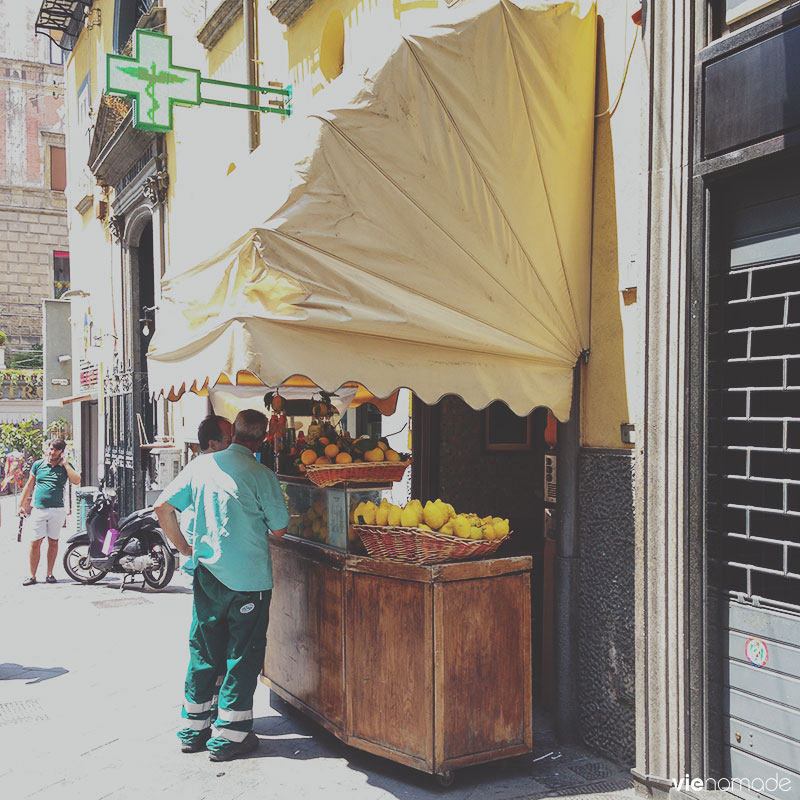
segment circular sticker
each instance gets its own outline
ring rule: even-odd
[[[247,603],[240,608],[240,613],[245,614],[246,614],[254,610],[255,606],[253,603]]]
[[[767,645],[764,641],[758,638],[748,638],[745,644],[745,654],[748,661],[755,666],[761,668],[767,664],[769,656]]]

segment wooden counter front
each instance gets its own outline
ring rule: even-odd
[[[268,683],[281,697],[302,710],[348,744],[428,772],[445,775],[457,767],[530,752],[532,748],[530,594],[530,556],[438,565],[412,565],[344,555],[289,537],[273,541],[274,583],[265,671]]]

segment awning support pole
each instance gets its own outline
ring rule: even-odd
[[[580,564],[578,542],[578,459],[580,444],[580,418],[581,368],[580,363],[574,367],[570,419],[558,425],[558,479],[557,552],[555,560],[554,635],[554,653],[556,684],[555,727],[559,742],[567,744],[579,741],[580,727],[580,712],[578,698],[578,630],[579,620],[578,593],[580,577]]]

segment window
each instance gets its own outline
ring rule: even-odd
[[[66,152],[64,147],[50,146],[50,189],[57,191],[64,191],[66,187]]]
[[[51,64],[56,65],[61,65],[65,64],[67,52],[63,50],[51,39],[49,39],[50,54],[49,59]]]
[[[54,297],[57,299],[70,288],[70,261],[69,252],[65,251],[53,251],[53,265]]]
[[[141,16],[149,12],[155,0],[116,0],[114,28],[114,46],[115,52],[122,52],[129,42]]]

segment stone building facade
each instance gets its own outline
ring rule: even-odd
[[[62,52],[44,37],[34,35],[34,24],[40,4],[37,0],[0,0],[0,84],[0,247],[0,327],[7,335],[7,347],[10,352],[27,350],[33,345],[42,343],[42,299],[60,294],[69,282],[69,267],[66,186]]]

